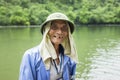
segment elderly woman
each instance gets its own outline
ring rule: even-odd
[[[43,38],[40,44],[40,45],[37,46],[33,48],[26,51],[24,55],[21,63],[20,70],[19,80],[74,80],[75,78],[76,65],[77,61],[77,57],[75,45],[71,34],[73,33],[74,29],[74,24],[69,20],[67,16],[62,13],[57,12],[49,15],[46,20],[41,26],[41,33],[43,34]]]

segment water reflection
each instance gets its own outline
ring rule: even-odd
[[[85,28],[81,27],[81,28],[77,30],[79,35],[74,35],[76,39],[77,37],[79,41],[79,43],[77,43],[77,49],[79,53],[79,63],[77,67],[78,70],[77,71],[76,80],[120,80],[120,48],[120,35],[119,37],[120,31],[120,27],[104,27],[100,28],[94,27]]]
[[[84,70],[84,72],[80,74],[81,73],[77,72],[77,77],[79,77],[79,78],[75,80],[120,80],[120,43],[113,48],[106,51],[105,49],[101,48],[96,48],[96,50],[98,54],[97,54],[87,60],[91,61],[91,63],[85,65],[87,66]],[[83,66],[81,65],[84,65],[79,63],[79,67]]]
[[[90,67],[91,67],[91,68],[88,75],[87,76],[89,77],[88,80],[120,80],[120,44],[117,45],[113,48],[107,51],[106,50],[102,48],[96,49],[97,53],[99,53],[98,57],[97,55],[96,55],[91,58],[92,64]]]

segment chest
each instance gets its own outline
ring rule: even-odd
[[[41,80],[39,79],[44,80],[54,80],[51,78],[56,78],[61,77],[65,79],[63,80],[69,80],[69,71],[70,73],[69,68],[66,62],[66,64],[63,64],[62,70],[59,75],[57,75],[57,72],[55,66],[51,66],[51,69],[47,70],[46,69],[46,68],[43,61],[42,61],[38,63],[36,68],[36,72],[37,80]],[[57,65],[58,71],[60,71],[60,65]],[[53,76],[56,75],[58,76],[53,77],[50,76]]]

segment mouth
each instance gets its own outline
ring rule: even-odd
[[[52,43],[57,44],[61,44],[64,39],[64,36],[62,35],[54,35],[50,37],[52,38],[51,39]]]
[[[53,37],[59,39],[63,39],[63,36],[58,36],[54,35]]]

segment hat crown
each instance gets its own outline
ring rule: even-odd
[[[55,13],[50,14],[47,18],[41,25],[41,33],[43,34],[45,29],[45,25],[49,22],[55,20],[64,20],[68,22],[70,29],[71,33],[73,33],[75,27],[73,22],[69,20],[69,18],[64,14],[59,12],[55,12]]]
[[[67,16],[61,13],[57,12],[55,13],[54,13],[48,16],[46,20],[47,21],[54,20],[58,20],[56,19],[60,20],[58,19],[63,20],[69,20]]]

